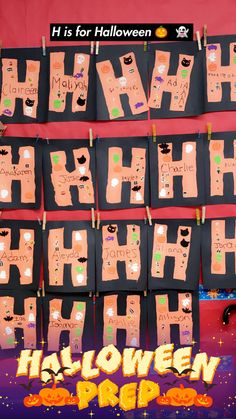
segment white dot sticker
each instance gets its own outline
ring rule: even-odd
[[[111,181],[111,185],[112,187],[116,187],[119,183],[119,180],[117,178],[113,178]]]
[[[29,158],[31,157],[30,154],[29,150],[25,149],[27,150],[24,150],[23,157],[28,159]]]
[[[185,147],[186,154],[187,153],[191,153],[193,150],[193,146],[191,144],[187,144]]]
[[[28,241],[31,239],[31,233],[27,232],[25,232],[23,237],[24,237],[25,240]]]
[[[24,271],[24,275],[28,277],[32,276],[31,275],[31,270],[32,269],[28,268]]]
[[[78,322],[79,321],[83,319],[83,313],[81,312],[77,312],[75,318]]]
[[[139,192],[137,192],[136,195],[136,201],[141,201],[142,199],[142,194]]]
[[[82,240],[82,236],[81,236],[80,232],[76,232],[75,236],[75,240],[77,241],[81,241]]]
[[[3,242],[0,242],[0,251],[3,251],[5,247]]]
[[[81,284],[82,283],[84,279],[84,275],[82,274],[78,274],[76,277],[78,283]]]
[[[79,54],[77,58],[77,62],[78,64],[82,64],[85,60],[85,57],[83,55]]]
[[[166,195],[166,190],[163,188],[162,188],[159,193],[159,197],[165,197]]]
[[[7,197],[9,193],[8,190],[4,189],[2,189],[0,193],[1,197],[2,198],[6,198]]]
[[[157,230],[157,234],[162,235],[164,232],[164,228],[161,224],[161,226],[159,226]]]
[[[6,271],[1,271],[0,274],[0,279],[6,279]]]
[[[86,168],[83,166],[82,165],[79,169],[79,173],[82,175],[84,175],[86,171]]]

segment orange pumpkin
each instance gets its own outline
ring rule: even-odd
[[[60,62],[55,62],[53,65],[53,69],[58,70],[62,68],[62,63]]]
[[[211,407],[213,403],[213,398],[205,394],[203,395],[198,393],[194,400],[194,402],[195,406],[199,406],[207,408]]]
[[[166,37],[168,33],[166,28],[162,26],[161,26],[157,28],[155,32],[156,37],[160,38],[164,38]]]
[[[65,398],[65,404],[68,405],[77,405],[79,402],[79,398],[77,396],[73,396],[73,394],[69,395],[71,396]]]
[[[110,66],[108,65],[103,65],[101,68],[101,72],[104,73],[109,73],[110,70]]]
[[[52,387],[53,388],[45,388],[41,390],[40,389],[39,395],[41,396],[42,400],[42,404],[46,406],[63,406],[67,403],[65,403],[65,399],[70,396],[70,395],[69,391],[63,388],[57,388],[55,382]]]
[[[164,395],[160,396],[162,395],[158,396],[156,400],[157,404],[162,405],[170,405],[171,403],[171,398]]]
[[[32,62],[30,65],[29,63],[28,70],[30,72],[35,72],[36,71],[36,67]]]
[[[158,61],[162,63],[165,63],[167,61],[167,57],[163,54],[159,54],[161,55],[158,55]]]
[[[41,406],[42,402],[42,397],[38,394],[31,394],[27,396],[23,399],[24,406],[27,407]]]
[[[192,406],[194,403],[195,397],[197,396],[197,392],[195,389],[191,388],[185,388],[182,383],[181,385],[180,383],[180,387],[172,388],[167,391],[166,396],[171,398],[171,406]]]
[[[217,69],[217,65],[214,63],[210,63],[208,66],[208,70],[211,71],[216,71]]]

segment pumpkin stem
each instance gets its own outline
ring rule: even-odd
[[[183,389],[184,389],[184,385],[182,384],[180,384],[180,388]]]
[[[57,383],[54,382],[52,386],[52,388],[53,390],[57,388],[56,387]]]

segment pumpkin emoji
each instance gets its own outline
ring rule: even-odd
[[[69,395],[71,396],[65,398],[65,404],[68,405],[77,405],[79,402],[79,398],[77,396],[73,396],[73,394]]]
[[[213,72],[217,70],[217,65],[214,63],[210,63],[208,66],[208,70],[210,71],[214,71]]]
[[[28,70],[30,72],[35,72],[36,71],[36,67],[32,62],[30,65],[29,63]]]
[[[168,33],[166,28],[162,26],[158,27],[155,31],[155,36],[159,38],[164,38],[166,37]]]
[[[55,62],[53,65],[53,69],[58,70],[62,68],[62,63],[60,62]]]
[[[158,55],[158,61],[162,63],[165,63],[167,61],[167,57],[163,54],[159,54],[161,55]]]
[[[198,393],[194,400],[195,407],[196,406],[208,408],[212,406],[213,402],[213,398],[205,394],[203,395]]]
[[[157,397],[156,402],[158,403],[156,404],[163,405],[170,405],[171,403],[171,398],[166,396],[165,395],[164,393],[161,397],[161,395]]]
[[[110,66],[105,64],[105,66],[104,64],[101,68],[101,72],[104,73],[109,73],[110,71]]]
[[[41,406],[42,402],[42,397],[38,394],[31,394],[27,396],[23,399],[24,406],[27,407],[36,407]]]
[[[169,403],[173,406],[192,406],[194,403],[195,398],[197,394],[196,390],[191,388],[185,388],[181,383],[179,388],[172,388],[167,391],[166,396],[171,398],[171,402]]]
[[[45,406],[64,406],[65,404],[65,399],[70,396],[70,395],[69,391],[63,388],[58,388],[56,387],[56,383],[54,383],[52,387],[53,388],[45,388],[41,390],[40,389],[39,395],[41,396],[42,400],[42,404]]]

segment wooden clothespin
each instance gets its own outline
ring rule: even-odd
[[[149,225],[152,226],[152,219],[149,206],[146,206],[146,211],[148,219]]]
[[[144,290],[144,297],[147,297],[147,290]]]
[[[46,37],[44,36],[42,36],[42,50],[43,56],[46,56]]]
[[[92,128],[89,128],[89,146],[92,147],[93,147],[93,132]]]
[[[3,136],[5,131],[6,131],[7,127],[7,125],[4,125],[0,120],[0,137],[2,137]]]
[[[98,231],[100,227],[100,214],[98,211],[97,216],[97,226],[96,227]]]
[[[44,278],[42,281],[42,297],[45,297],[45,287]]]
[[[94,41],[91,41],[90,46],[90,54],[93,55],[94,53]]]
[[[200,226],[200,220],[201,222],[200,213],[200,209],[198,208],[196,208],[196,215],[197,225]]]
[[[202,212],[201,223],[204,224],[205,223],[206,213],[206,207],[204,206],[202,206]]]
[[[202,46],[201,42],[200,33],[199,31],[196,31],[196,35],[198,46],[198,50],[202,50]]]
[[[144,41],[144,51],[147,52],[148,50],[148,41]]]
[[[94,208],[91,208],[91,212],[92,224],[92,228],[95,229],[95,215]]]
[[[153,143],[156,143],[157,132],[156,128],[156,124],[153,123],[152,126],[152,139]]]
[[[46,227],[46,210],[45,212],[44,210],[43,215],[42,230],[44,231]]]
[[[96,41],[95,51],[95,55],[98,55],[99,53],[99,41]]]
[[[209,142],[211,140],[212,130],[212,124],[211,123],[207,123],[207,128],[208,138]]]
[[[206,47],[207,45],[207,26],[208,25],[204,24],[203,29],[203,46]]]

